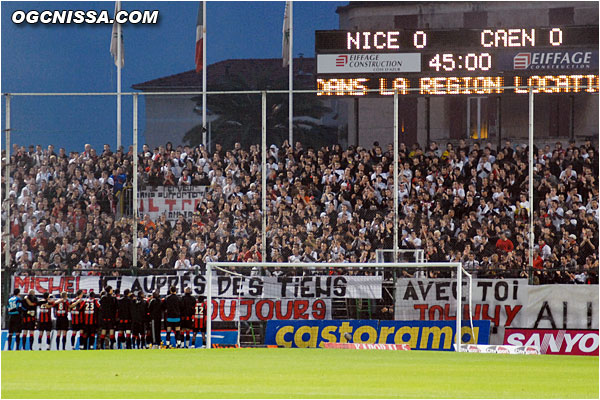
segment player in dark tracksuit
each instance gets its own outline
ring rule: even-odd
[[[187,286],[184,290],[184,294],[181,299],[181,335],[186,337],[182,347],[188,347],[189,345],[190,335],[192,331],[192,318],[194,314],[195,304],[195,298],[191,294],[191,288]]]
[[[145,323],[147,315],[148,305],[143,296],[143,294],[140,290],[135,300],[133,300],[131,307],[131,319],[132,323],[131,327],[132,331],[133,347],[140,349],[146,347]]]
[[[152,336],[151,323],[149,308],[150,301],[152,300],[152,295],[148,296],[150,297],[144,297],[144,300],[146,304],[146,308],[145,312],[144,323],[146,348],[151,348],[153,344]]]
[[[150,327],[152,334],[152,342],[154,347],[157,348],[161,343],[161,334],[162,312],[162,303],[158,291],[154,291],[148,307],[148,313],[150,321]]]
[[[16,350],[20,350],[21,343],[20,336],[21,332],[23,307],[22,304],[22,299],[20,295],[20,289],[14,289],[13,294],[8,300],[7,309],[7,313],[9,318],[8,329],[8,350],[12,350],[12,338],[14,333],[16,335],[15,339],[16,343]]]
[[[101,315],[100,326],[101,330],[100,335],[100,346],[103,350],[105,347],[105,342],[107,331],[110,338],[110,348],[113,348],[115,343],[115,336],[114,332],[115,326],[115,321],[117,310],[117,300],[113,294],[113,290],[111,286],[106,286],[104,295],[100,298]]]
[[[126,342],[127,349],[131,349],[131,309],[132,303],[131,294],[129,289],[125,289],[123,293],[123,297],[117,300],[117,306],[117,331],[120,332],[118,343],[118,348],[123,348],[123,343]]]
[[[165,314],[166,336],[167,347],[170,347],[170,335],[172,330],[175,330],[176,347],[181,347],[180,325],[181,321],[181,300],[177,294],[176,295],[177,290],[175,286],[171,286],[169,292],[170,292],[163,302],[163,309]]]

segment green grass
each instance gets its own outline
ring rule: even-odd
[[[2,352],[2,398],[599,398],[599,357],[575,356],[539,356],[416,351],[293,349],[217,349],[213,350],[122,350],[50,352]]]

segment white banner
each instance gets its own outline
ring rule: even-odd
[[[377,299],[382,297],[382,277],[372,276],[322,276],[300,277],[287,276],[277,277],[257,277],[213,276],[212,283],[212,297],[247,298],[300,298],[307,299],[330,298],[370,298]],[[57,296],[62,291],[73,293],[80,289],[99,293],[107,284],[122,292],[126,289],[136,292],[141,290],[148,295],[158,289],[161,295],[167,295],[169,286],[175,286],[180,294],[186,286],[191,287],[193,295],[205,295],[206,287],[206,280],[204,275],[180,275],[104,277],[94,276],[68,277],[52,276],[11,276],[11,291],[15,288],[20,288],[22,293],[32,290],[38,295],[48,292]]]
[[[467,282],[463,282],[462,311],[464,321],[470,313],[474,320],[489,320],[497,326],[515,326],[520,327],[528,321],[523,310],[527,303],[527,279],[509,279],[505,280],[493,279],[474,279],[472,291],[472,308],[469,307]],[[433,321],[456,320],[456,280],[450,279],[399,279],[396,284],[395,320],[428,320]]]
[[[147,189],[139,191],[138,196],[140,214],[149,214],[151,219],[156,220],[164,213],[169,221],[173,221],[177,219],[178,215],[183,214],[186,219],[190,219],[195,211],[198,204],[202,202],[207,186],[157,186],[155,187],[147,187]]]
[[[463,282],[463,320],[467,320],[470,312],[474,320],[490,320],[494,325],[510,328],[549,329],[598,329],[598,285],[547,285],[529,286],[526,279],[474,279],[472,291],[472,307],[469,307],[467,281]],[[395,320],[456,320],[456,281],[452,279],[399,279],[396,284]]]
[[[564,285],[529,286],[529,296],[526,309],[527,323],[525,327],[536,329],[599,329],[598,312],[599,298],[598,285]]]
[[[362,73],[394,73],[421,72],[421,53],[374,53],[370,54],[317,54],[317,74]]]

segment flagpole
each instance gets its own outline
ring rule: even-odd
[[[202,142],[205,149],[207,148],[207,141],[206,118],[206,107],[207,103],[206,88],[207,83],[206,62],[206,46],[207,42],[206,35],[206,0],[201,3],[203,8],[202,35],[203,40],[202,45],[202,99]]]
[[[293,1],[289,1],[289,19],[290,23],[289,36],[289,92],[288,96],[289,100],[289,110],[288,114],[289,124],[289,144],[292,149],[294,145],[293,138]]]
[[[117,23],[117,81],[117,148],[117,152],[121,145],[121,56],[122,52],[121,43],[121,24]],[[118,11],[121,11],[120,1],[117,1],[117,5]]]

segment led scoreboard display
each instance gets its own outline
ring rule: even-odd
[[[389,31],[316,31],[317,87],[319,95],[348,95],[361,96],[369,94],[368,90],[375,90],[378,95],[392,95],[396,90],[401,94],[487,94],[507,92],[506,86],[520,86],[509,91],[516,93],[528,93],[528,86],[535,86],[534,92],[559,93],[598,92],[598,27],[582,26],[565,27],[464,29],[446,30],[408,29]]]

